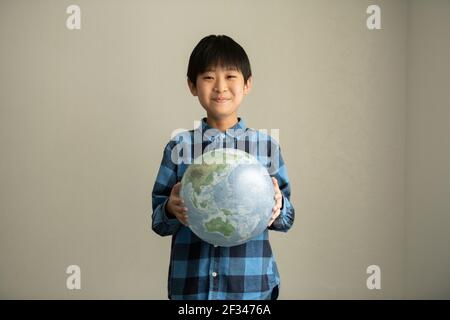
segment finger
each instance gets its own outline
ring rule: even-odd
[[[188,218],[186,217],[180,217],[179,220],[183,225],[188,226]]]
[[[278,186],[278,180],[274,177],[272,177],[272,180],[275,186]]]
[[[278,218],[279,215],[280,217],[281,212],[282,211],[278,209],[274,211],[273,211],[271,219],[274,220]]]
[[[177,218],[181,217],[185,215],[187,215],[187,209],[186,209],[182,207],[176,206],[171,206],[170,208],[170,212]]]
[[[280,214],[280,210],[278,210],[274,212],[271,218],[271,220],[273,220],[277,219]]]
[[[268,223],[268,227],[269,226],[273,223],[274,219],[273,218],[273,214]]]
[[[181,198],[177,197],[173,197],[173,199],[172,203],[177,206],[183,207],[184,205],[184,200]]]
[[[186,226],[188,226],[189,222],[188,224],[188,216],[186,215],[182,215],[182,217],[181,215],[179,219],[180,221],[180,222]]]
[[[178,220],[185,225],[189,224],[188,223],[188,218],[189,218],[187,214],[184,212],[176,212],[176,214],[175,215]]]
[[[188,208],[181,206],[174,206],[174,212],[180,214],[187,214]]]
[[[276,179],[277,178],[272,178],[273,181],[275,194],[281,194],[281,191],[279,187],[278,182]]]
[[[278,206],[281,208],[282,206],[283,200],[282,202],[282,197],[278,198],[280,199],[276,199],[278,200],[276,201]]]
[[[176,210],[175,215],[178,217],[183,218],[187,218],[188,216],[188,212],[182,209],[181,209],[177,211]]]
[[[268,225],[268,226],[272,225],[276,218],[272,217],[269,222]]]
[[[275,200],[281,200],[282,196],[281,193],[276,193],[274,197]]]

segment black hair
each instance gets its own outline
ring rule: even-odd
[[[251,75],[251,68],[248,56],[243,48],[231,38],[225,35],[209,35],[200,40],[200,41],[193,50],[190,56],[187,73],[187,77],[195,86],[197,77],[200,74],[208,70],[208,68],[217,66],[219,65],[224,68],[231,68],[236,69],[242,72],[245,84]]]

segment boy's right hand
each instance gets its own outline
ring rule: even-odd
[[[181,187],[181,182],[177,182],[173,187],[170,194],[169,199],[166,205],[166,213],[170,216],[177,218],[183,225],[187,226],[188,224],[188,218],[187,213],[188,209],[184,206],[184,201],[180,196],[179,192]]]

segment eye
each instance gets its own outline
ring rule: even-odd
[[[232,78],[232,79],[237,77],[233,75],[229,75],[228,78]]]
[[[208,79],[213,79],[213,77],[209,76],[204,76],[203,79],[210,80]]]

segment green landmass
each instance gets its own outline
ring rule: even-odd
[[[223,221],[221,217],[217,217],[208,222],[204,223],[206,227],[209,232],[219,232],[223,234],[225,236],[230,236],[235,230],[235,229],[231,224],[226,221]]]
[[[221,209],[221,210],[226,216],[233,215],[233,214],[230,210],[222,208]]]
[[[192,199],[193,205],[197,208],[198,208],[198,204],[197,199],[195,195],[196,194],[192,194]]]
[[[201,192],[201,188],[208,185],[212,183],[214,178],[214,172],[219,174],[227,168],[227,164],[208,164],[210,165],[204,164],[201,165],[197,164],[192,164],[188,173],[188,177],[186,177],[189,182],[191,182],[195,193],[200,194]]]

